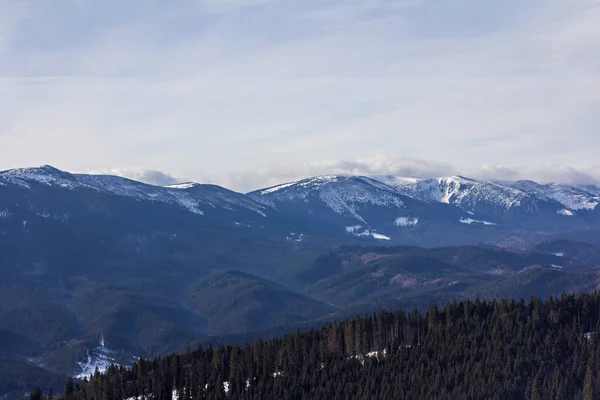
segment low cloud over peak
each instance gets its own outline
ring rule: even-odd
[[[340,175],[357,175],[370,176],[387,175],[420,178],[428,178],[461,175],[482,180],[505,180],[509,181],[526,180],[532,180],[541,183],[560,183],[578,185],[600,183],[600,167],[577,168],[561,165],[523,166],[501,166],[486,164],[475,167],[463,167],[423,160],[401,158],[389,159],[382,157],[372,159],[352,161],[346,160],[313,162],[299,165],[277,165],[265,166],[252,170],[220,177],[215,177],[214,181],[236,190],[244,192],[317,175],[333,174]]]
[[[113,175],[122,177],[157,186],[166,186],[182,182],[183,180],[176,177],[166,172],[151,169],[133,168],[113,168],[106,170],[100,170],[92,171],[93,174],[100,174]]]

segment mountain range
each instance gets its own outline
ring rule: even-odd
[[[0,171],[0,383],[0,395],[56,381],[67,375],[76,376],[93,369],[95,354],[127,366],[134,357],[148,357],[178,350],[195,343],[232,342],[281,334],[301,326],[319,326],[332,320],[381,309],[425,307],[432,303],[476,297],[550,295],[600,288],[600,236],[598,230],[600,188],[596,186],[479,181],[462,177],[423,179],[383,176],[319,176],[242,194],[214,185],[187,183],[161,187],[114,176],[73,174],[48,166]],[[21,380],[14,380],[14,371],[20,371]]]
[[[438,245],[495,242],[514,236],[514,232],[542,234],[594,228],[599,220],[600,187],[593,185],[540,184],[529,181],[506,182],[480,181],[459,176],[427,179],[420,179],[388,176],[319,176],[242,194],[214,185],[186,183],[162,187],[150,185],[114,176],[72,174],[47,166],[37,168],[14,169],[0,173],[0,187],[3,193],[0,203],[0,219],[18,222],[25,225],[39,218],[67,222],[73,212],[59,197],[68,198],[91,211],[97,211],[110,198],[134,204],[177,209],[178,213],[188,212],[190,218],[201,218],[202,226],[225,227],[265,237],[278,237],[294,241],[307,240],[314,237],[345,238],[352,236],[359,239],[385,241],[400,244]],[[436,234],[441,229],[453,229],[452,238]]]

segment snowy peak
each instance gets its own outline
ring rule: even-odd
[[[374,232],[388,224],[387,229],[403,229],[408,232],[410,227],[426,228],[434,223],[451,220],[458,222],[461,217],[466,221],[491,221],[501,224],[509,220],[521,223],[523,217],[545,216],[534,223],[553,223],[588,224],[589,211],[596,209],[600,201],[600,188],[593,185],[540,184],[532,181],[507,182],[478,180],[458,175],[425,179],[390,176],[358,176],[322,175],[270,187],[246,194],[237,193],[216,185],[187,182],[166,186],[155,186],[117,176],[73,174],[48,166],[33,168],[22,168],[0,172],[0,189],[14,186],[21,190],[34,191],[48,187],[60,190],[92,191],[124,197],[137,201],[168,203],[202,216],[208,213],[215,218],[223,218],[229,223],[240,223],[246,216],[252,221],[257,215],[263,218],[270,214],[282,217],[286,223],[314,224],[320,226],[342,224],[343,227],[359,225]],[[8,203],[0,208],[0,220],[6,220],[15,212]],[[249,214],[229,219],[230,212],[243,212]]]
[[[13,184],[20,185],[18,186],[29,188],[31,184],[42,184],[48,186],[57,186],[67,188],[73,188],[81,185],[80,184],[75,176],[67,172],[65,172],[48,165],[46,165],[39,167],[14,169],[0,172],[0,185]]]
[[[538,208],[538,199],[532,194],[519,188],[493,181],[480,181],[461,176],[457,176],[423,179],[415,179],[399,178],[391,176],[376,177],[392,187],[401,193],[414,199],[426,202],[438,202],[456,205],[466,210],[475,211],[484,207],[494,210],[504,212],[516,208],[521,208],[530,213],[536,212]]]
[[[195,183],[187,183],[163,187],[150,185],[120,177],[100,175],[77,175],[80,180],[91,186],[120,196],[132,198],[142,201],[149,201],[176,204],[198,215],[203,215],[209,210],[219,208],[234,211],[241,209],[254,212],[265,217],[265,206],[255,202],[243,195],[215,185],[207,185]]]
[[[451,176],[453,177],[440,178],[436,179],[439,189],[439,201],[443,203],[450,204],[460,200],[461,196],[466,192],[473,188],[477,183],[476,181],[466,178],[458,176]]]
[[[528,192],[542,199],[550,201],[555,201],[572,210],[593,210],[600,202],[600,194],[597,187],[592,185],[582,186],[575,186],[556,184],[541,184],[530,181],[518,181],[507,184],[511,186]]]
[[[402,194],[417,200],[427,202],[440,202],[450,204],[460,197],[463,192],[473,187],[477,182],[471,179],[460,176],[437,178],[422,179],[390,176],[377,176],[373,178],[395,189]]]
[[[256,213],[264,217],[266,207],[254,201],[246,196],[215,185],[205,185],[194,183],[188,183],[167,187],[155,186],[117,176],[103,175],[73,174],[62,171],[50,166],[43,166],[35,168],[22,168],[0,172],[0,186],[15,185],[26,190],[34,190],[36,184],[70,190],[83,188],[142,201],[160,202],[177,205],[198,215],[204,215],[206,211],[219,208],[231,211],[244,210]]]
[[[341,176],[327,175],[305,179],[268,188],[249,193],[249,196],[260,202],[279,208],[282,204],[299,202],[307,207],[309,203],[320,203],[337,214],[350,216],[364,223],[364,219],[360,214],[360,208],[368,206],[400,208],[404,208],[402,197],[397,191],[383,183],[367,177],[355,176]]]
[[[251,194],[257,194],[263,196],[273,194],[287,193],[301,189],[304,190],[317,190],[326,185],[338,181],[339,177],[332,175],[327,175],[323,176],[319,176],[305,179],[299,181],[282,184],[250,193]]]
[[[594,185],[585,185],[577,186],[561,184],[541,184],[531,181],[504,182],[500,181],[481,181],[459,176],[424,179],[387,176],[380,176],[375,178],[393,187],[401,193],[412,198],[426,202],[439,202],[457,205],[464,209],[474,211],[479,204],[486,204],[500,210],[508,210],[516,208],[523,208],[530,213],[536,213],[542,203],[549,203],[570,210],[593,210],[600,202],[600,188]]]

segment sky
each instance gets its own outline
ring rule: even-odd
[[[600,182],[600,0],[353,0],[0,0],[0,169],[48,164],[73,172],[112,173],[160,185],[189,180],[216,183],[242,192],[317,174],[389,174],[424,177],[460,174],[483,179],[528,179],[574,183]]]

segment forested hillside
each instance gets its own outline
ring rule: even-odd
[[[325,328],[290,334],[281,339],[258,341],[252,345],[207,347],[150,360],[139,360],[131,370],[112,367],[103,375],[99,374],[90,382],[67,387],[67,398],[71,400],[147,398],[158,399],[269,399],[540,399],[597,399],[600,394],[600,335],[594,334],[600,330],[600,292],[578,296],[564,295],[559,299],[520,301],[508,300],[452,302],[443,309],[434,304],[425,313],[383,312],[333,324]]]

